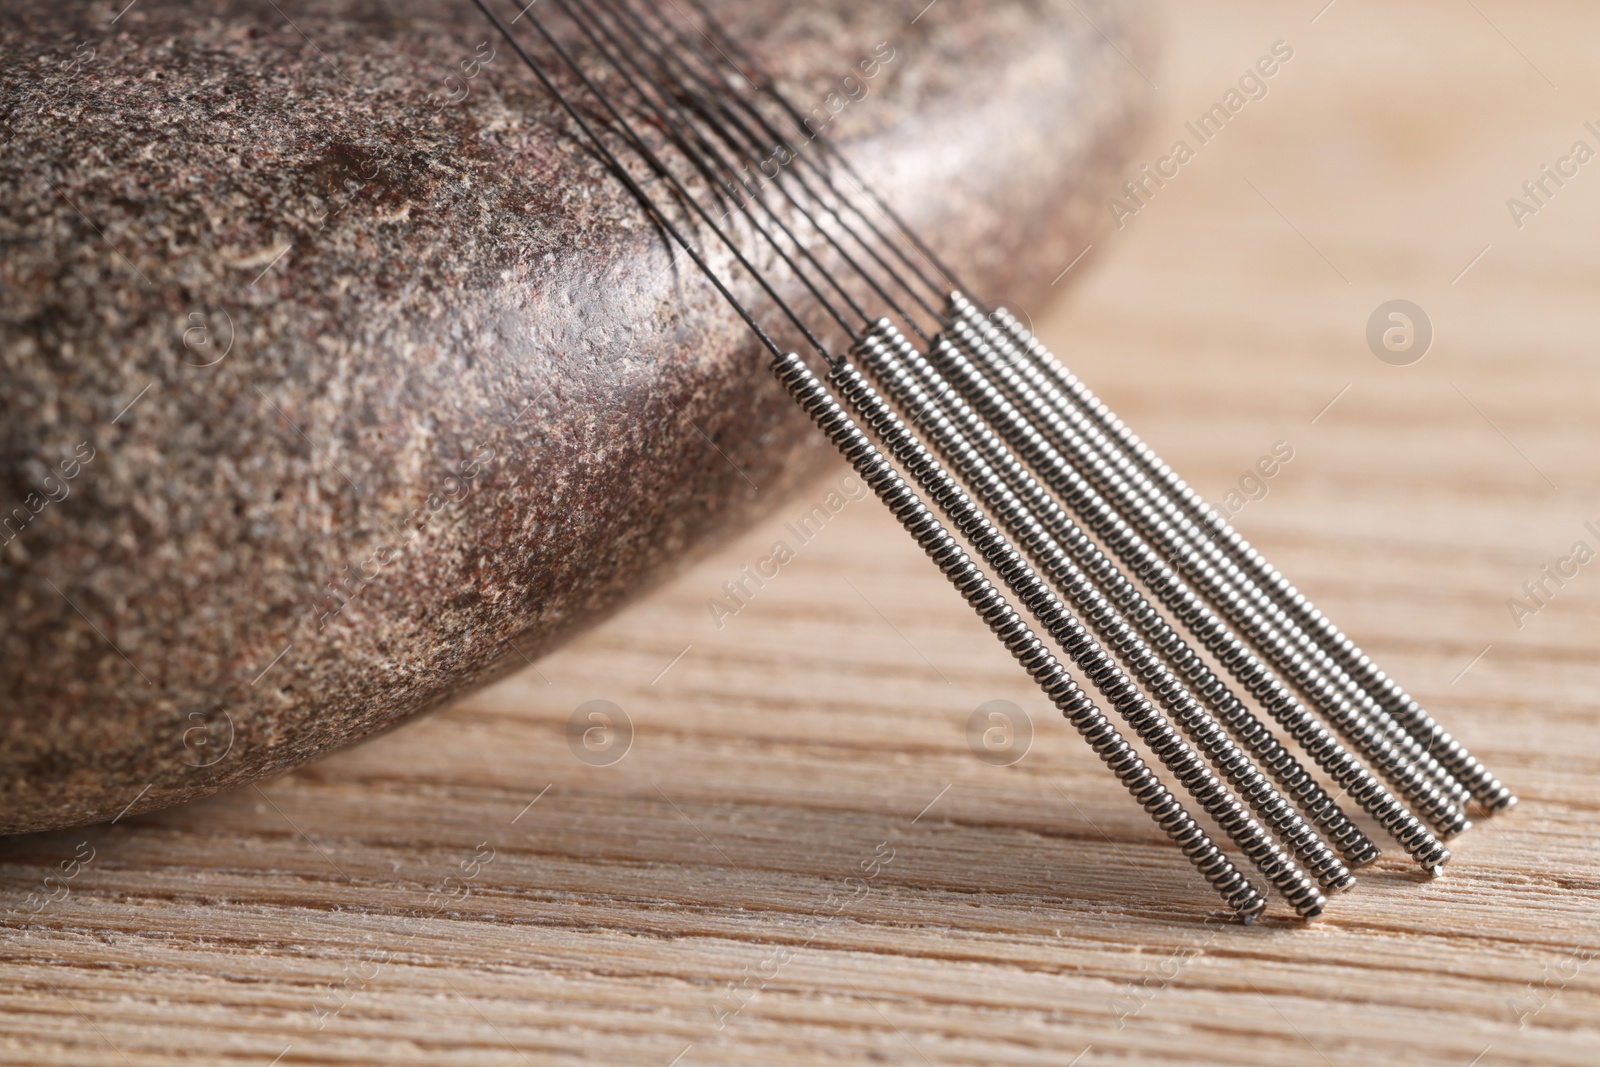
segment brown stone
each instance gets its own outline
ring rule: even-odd
[[[465,2],[133,4],[43,5],[7,0],[2,23],[0,285],[0,833],[59,827],[165,806],[282,770],[395,724],[528,661],[661,578],[678,562],[768,510],[833,456],[770,377],[754,338],[697,273],[667,270],[670,249],[472,6]],[[1101,199],[1141,112],[1144,81],[1107,38],[1138,54],[1138,26],[1108,3],[945,0],[913,23],[916,4],[714,4],[800,102],[820,101],[881,41],[895,52],[862,99],[844,108],[830,131],[917,227],[987,295],[1029,303],[1107,217]]]

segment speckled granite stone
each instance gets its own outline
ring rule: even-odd
[[[562,123],[550,102],[468,3],[165,2],[53,5],[0,2],[0,520],[0,833],[51,828],[164,806],[284,769],[385,728],[525,662],[663,577],[678,561],[772,508],[833,456],[773,382],[753,338],[699,277],[668,266],[661,236]],[[918,5],[819,1],[714,5],[801,101],[819,100],[881,41],[896,55],[832,130],[862,168],[987,293],[1028,302],[1093,235],[1099,202],[1141,112],[1143,81],[1080,11],[1129,50],[1143,39],[1119,6],[1087,0],[945,0],[912,25]]]

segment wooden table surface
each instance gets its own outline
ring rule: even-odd
[[[1173,7],[1168,61],[1150,72],[1163,107],[1139,161],[1154,161],[1277,40],[1294,55],[1209,144],[1075,267],[1082,282],[1056,307],[1028,308],[1044,338],[1215,502],[1281,440],[1295,455],[1235,520],[1243,530],[1522,796],[1520,807],[1459,837],[1447,876],[1430,884],[1388,856],[1310,928],[1289,920],[1281,902],[1253,929],[1214,920],[1216,900],[874,502],[852,500],[720,629],[707,604],[831,487],[777,505],[776,517],[545,661],[456,706],[297,773],[178,810],[0,843],[0,1061],[63,1064],[802,1064],[821,1063],[1595,1064],[1600,1053],[1600,848],[1591,825],[1600,797],[1600,562],[1581,567],[1536,613],[1514,620],[1507,600],[1600,527],[1600,373],[1595,364],[1600,164],[1585,165],[1518,225],[1505,201],[1600,126],[1599,13],[1590,5],[1445,0],[1410,5],[1302,0]],[[1425,359],[1404,368],[1379,362],[1363,337],[1372,309],[1395,297],[1418,302],[1437,332]],[[968,747],[969,716],[991,699],[1020,705],[1034,736],[1019,763],[995,767]],[[569,722],[607,699],[626,713],[608,750],[568,745]]]

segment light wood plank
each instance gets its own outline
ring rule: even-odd
[[[877,506],[854,502],[720,630],[706,606],[826,485],[543,663],[430,718],[266,785],[116,825],[0,842],[0,1010],[0,1060],[22,1063],[400,1064],[921,1062],[943,1064],[1593,1064],[1600,1052],[1600,928],[1599,568],[1587,568],[1518,631],[1504,602],[1600,517],[1595,339],[1600,173],[1586,170],[1519,231],[1503,201],[1579,136],[1600,82],[1590,58],[1600,14],[1580,4],[1337,3],[1177,5],[1150,159],[1278,38],[1297,50],[1270,87],[1125,227],[1102,240],[1074,297],[1035,316],[1046,338],[1213,501],[1278,439],[1297,455],[1238,525],[1520,793],[1520,808],[1461,837],[1447,877],[1427,884],[1388,858],[1309,929],[1273,914],[1255,929],[1207,922],[1215,901]],[[1371,308],[1397,295],[1422,303],[1439,330],[1434,350],[1413,368],[1379,364],[1361,338]],[[998,697],[1027,709],[1036,739],[1017,766],[993,768],[967,750],[966,719],[978,704]],[[633,748],[609,768],[580,763],[564,739],[569,714],[595,697],[617,701],[633,720]],[[27,895],[84,840],[96,851],[63,899],[30,914]]]

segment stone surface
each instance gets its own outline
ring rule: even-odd
[[[182,801],[286,768],[386,728],[530,660],[768,508],[833,457],[769,377],[754,338],[697,274],[668,268],[669,250],[635,204],[570,133],[551,102],[468,3],[286,3],[33,5],[6,0],[0,26],[0,190],[0,783],[0,833],[109,819]],[[882,41],[895,56],[829,131],[925,235],[988,294],[1027,305],[1093,236],[1099,201],[1142,112],[1143,80],[1107,39],[1138,49],[1139,26],[1104,3],[944,0],[938,16],[910,21],[915,7],[822,0],[809,4],[713,5],[801,102],[820,100]]]

